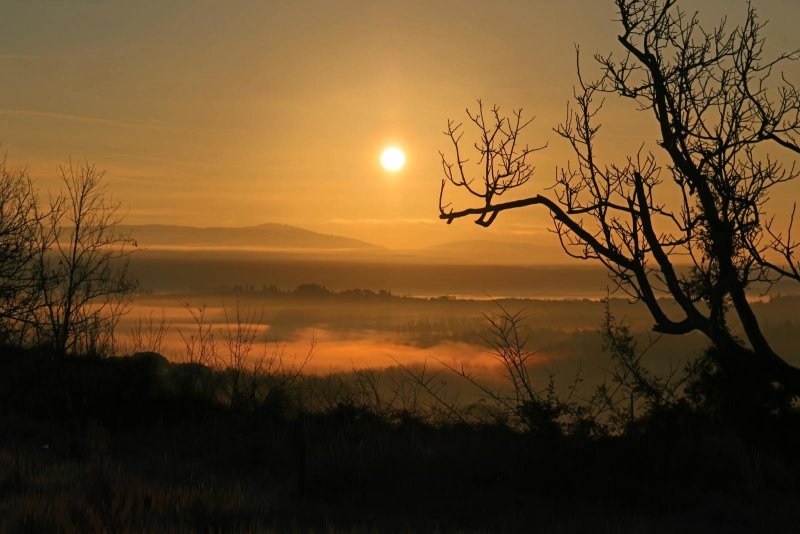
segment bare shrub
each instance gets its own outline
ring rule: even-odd
[[[411,416],[425,418],[434,415],[429,411],[430,405],[426,406],[425,398],[431,396],[425,390],[419,380],[409,380],[409,372],[419,373],[418,377],[422,379],[422,383],[432,387],[431,377],[426,375],[426,364],[411,368],[365,369],[358,369],[354,367],[351,373],[354,394],[351,402],[355,405],[378,415],[387,420],[396,420],[406,418]]]
[[[222,330],[223,344],[226,351],[225,356],[217,355],[217,361],[224,369],[226,380],[226,394],[231,405],[241,405],[247,396],[251,402],[255,400],[257,375],[256,365],[248,365],[248,357],[253,349],[255,340],[261,321],[262,315],[248,309],[243,310],[238,301],[232,313],[223,305],[225,324]]]
[[[186,363],[198,364],[209,366],[216,362],[217,358],[217,345],[214,336],[213,325],[209,323],[206,317],[206,306],[202,305],[195,309],[187,303],[183,306],[191,316],[193,323],[193,330],[185,334],[179,327],[178,332],[183,342],[184,348],[183,353]]]
[[[223,304],[223,312],[225,320],[225,327],[223,331],[224,346],[227,350],[227,359],[221,360],[228,369],[234,369],[242,372],[246,366],[247,359],[253,348],[258,329],[264,314],[259,314],[248,308],[243,310],[237,301],[232,316]]]
[[[426,359],[421,366],[408,366],[394,358],[395,363],[405,374],[415,398],[414,404],[418,410],[416,414],[432,422],[449,424],[456,423],[467,423],[471,422],[469,415],[463,406],[459,403],[457,398],[447,392],[447,382],[443,375],[444,369],[433,370]],[[444,366],[443,362],[434,358],[435,361]]]
[[[312,335],[307,350],[303,353],[288,353],[286,343],[268,339],[269,335],[265,330],[261,353],[248,357],[253,348],[257,330],[252,322],[241,326],[240,332],[245,342],[233,342],[234,348],[244,352],[244,357],[241,353],[231,352],[230,356],[235,366],[228,369],[235,386],[231,391],[232,402],[251,407],[262,406],[269,403],[281,403],[291,398],[298,402],[300,384],[307,366],[313,359],[317,344],[316,338]]]
[[[159,316],[155,318],[152,309],[146,317],[141,314],[138,316],[137,321],[129,331],[130,353],[145,352],[151,352],[163,354],[164,350],[164,340],[171,326],[167,321],[164,309],[162,308]]]

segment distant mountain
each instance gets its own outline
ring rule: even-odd
[[[117,228],[121,231],[130,234],[140,247],[167,248],[199,247],[208,248],[245,248],[275,250],[340,250],[345,249],[378,250],[382,247],[355,239],[333,235],[323,234],[283,224],[266,223],[261,225],[244,227],[195,227],[171,225],[122,225]]]
[[[465,240],[444,243],[422,249],[418,252],[425,258],[440,261],[456,261],[460,263],[477,264],[552,264],[564,262],[563,252],[559,247],[550,245],[539,245],[522,242],[511,242],[484,240]]]
[[[140,225],[122,225],[117,228],[125,233],[129,233],[142,249],[179,251],[185,249],[214,251],[235,249],[244,251],[300,254],[321,253],[328,257],[330,253],[347,252],[349,258],[356,252],[361,259],[405,263],[410,261],[437,264],[448,263],[468,265],[548,265],[563,263],[564,257],[560,248],[550,245],[540,245],[529,243],[486,240],[470,240],[449,242],[416,250],[393,251],[365,241],[336,235],[324,234],[285,224],[266,223],[261,225],[242,227],[198,227],[156,224]]]

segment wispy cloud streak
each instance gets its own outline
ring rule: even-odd
[[[22,109],[0,109],[0,116],[27,117],[58,120],[130,129],[140,129],[167,130],[201,134],[242,131],[242,129],[226,128],[193,128],[176,125],[152,118],[138,121],[129,121],[56,112]]]
[[[340,225],[354,225],[358,226],[363,225],[387,225],[406,224],[410,225],[417,224],[423,224],[428,225],[437,223],[438,219],[433,218],[429,219],[421,218],[402,218],[380,219],[368,218],[352,219],[336,218],[329,220],[329,223]]]

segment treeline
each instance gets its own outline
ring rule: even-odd
[[[306,283],[297,285],[294,289],[285,289],[272,285],[263,284],[259,287],[254,284],[235,284],[230,286],[226,285],[215,288],[214,293],[235,293],[252,294],[258,296],[286,298],[325,299],[360,300],[386,300],[398,299],[407,300],[411,299],[432,301],[455,300],[453,296],[421,297],[415,297],[407,295],[394,295],[391,290],[383,289],[374,290],[370,289],[355,288],[340,290],[334,290],[318,283]],[[204,288],[190,288],[196,291],[208,291]]]
[[[372,299],[386,300],[394,298],[405,298],[392,295],[390,290],[381,289],[377,291],[366,289],[350,289],[337,291],[329,289],[326,286],[314,283],[305,283],[297,286],[293,289],[282,289],[274,285],[262,285],[260,291],[256,291],[255,286],[251,285],[247,286],[235,285],[231,288],[233,292],[257,292],[265,296],[270,297],[307,298],[341,298],[353,300]]]

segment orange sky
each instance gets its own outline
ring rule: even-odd
[[[277,222],[364,239],[386,246],[409,248],[458,239],[547,240],[545,212],[534,209],[501,217],[490,232],[465,221],[448,226],[436,220],[440,167],[437,151],[448,146],[442,132],[448,117],[463,117],[463,108],[479,98],[510,108],[523,106],[539,118],[530,129],[530,142],[551,146],[537,156],[537,184],[550,185],[555,165],[567,163],[567,148],[550,130],[562,119],[574,79],[574,42],[589,53],[618,50],[612,0],[523,1],[285,2],[234,1],[62,2],[56,0],[5,4],[0,25],[0,135],[11,163],[27,165],[42,188],[52,184],[56,165],[70,157],[87,158],[107,170],[112,192],[129,210],[126,222],[232,226]],[[604,153],[618,157],[655,138],[652,124],[620,103],[609,102],[604,120]],[[800,3],[792,0],[754,0],[762,19],[768,19],[768,52],[796,48]],[[734,21],[744,14],[744,1],[705,0],[687,3],[712,24],[728,9]],[[408,165],[396,175],[381,170],[378,160],[381,149],[391,142],[405,148]],[[800,192],[796,186],[780,198],[782,208]],[[800,81],[796,65],[790,79]]]

